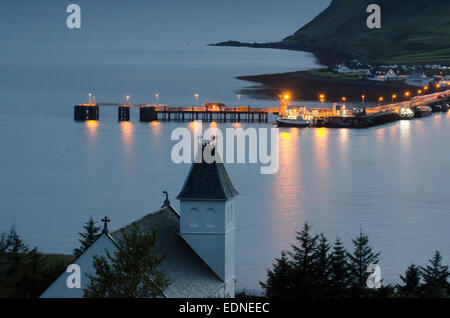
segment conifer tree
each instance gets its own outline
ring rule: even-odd
[[[420,268],[414,264],[410,264],[407,269],[404,276],[400,275],[400,278],[403,284],[399,284],[397,287],[398,293],[400,297],[419,297],[420,293],[420,289],[421,273]]]
[[[350,263],[350,276],[352,289],[354,294],[352,295],[357,297],[366,296],[366,283],[369,273],[367,273],[367,269],[370,264],[375,264],[379,261],[379,257],[380,253],[374,253],[372,248],[369,244],[369,240],[368,236],[364,234],[360,230],[360,236],[352,240],[354,247],[353,254],[348,254]]]
[[[423,288],[423,292],[425,297],[435,298],[448,297],[449,285],[447,280],[450,274],[448,266],[442,265],[442,257],[440,251],[436,251],[433,257],[429,262],[430,264],[425,267],[421,267],[421,273],[424,281]]]
[[[285,298],[292,297],[292,291],[290,287],[291,283],[292,271],[292,267],[290,262],[285,251],[283,251],[280,258],[276,259],[273,265],[273,269],[269,269],[267,273],[267,280],[265,283],[259,282],[264,291],[266,297],[273,298]]]
[[[342,241],[338,237],[333,245],[333,249],[330,258],[329,280],[330,290],[330,296],[337,298],[345,297],[347,294],[347,289],[349,288],[350,278],[348,258],[348,254],[346,251]]]
[[[300,246],[292,245],[293,251],[289,253],[293,260],[293,276],[292,280],[293,284],[293,290],[296,297],[313,297],[315,292],[316,284],[314,277],[314,262],[315,260],[318,236],[312,236],[310,233],[311,226],[306,222],[303,229],[301,232],[297,232],[296,238]]]
[[[328,286],[329,275],[330,257],[329,253],[330,247],[327,239],[322,232],[318,237],[318,243],[314,257],[314,279],[315,277],[317,287],[322,295],[324,294]]]
[[[94,243],[98,236],[100,231],[100,227],[95,226],[96,222],[95,223],[91,215],[88,221],[83,227],[85,230],[85,232],[80,232],[79,235],[83,238],[79,240],[81,244],[80,248],[75,248],[73,252],[74,252],[75,257],[80,255],[90,246]]]
[[[107,251],[107,257],[103,257],[94,256],[94,261],[95,275],[88,275],[90,282],[84,292],[84,297],[95,298],[143,298],[163,296],[164,289],[170,284],[170,278],[159,268],[167,253],[160,256],[156,255],[154,248],[156,240],[156,232],[148,233],[140,233],[137,226],[134,224],[129,232],[122,231],[122,237],[119,242],[119,247],[117,252],[112,255]]]

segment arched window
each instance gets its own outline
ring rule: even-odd
[[[210,208],[207,210],[206,217],[206,227],[209,228],[214,228],[216,225],[216,212],[214,209]]]
[[[198,228],[200,224],[200,217],[199,210],[196,208],[192,208],[190,211],[190,227],[193,228]]]

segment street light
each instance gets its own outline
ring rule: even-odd
[[[346,96],[342,97],[342,101],[344,102],[348,99],[345,97]]]
[[[319,99],[323,106],[325,99],[325,95],[324,94],[320,94],[319,97]]]
[[[155,94],[156,100],[156,106],[158,106],[158,102],[159,94],[157,93]]]
[[[126,103],[128,106],[130,97],[128,94],[126,97]]]
[[[378,102],[378,106],[380,106],[380,103],[383,102],[384,98],[383,97],[379,97]]]
[[[422,92],[423,91],[419,89],[417,92],[419,96]]]
[[[405,93],[405,100],[410,96],[410,92],[408,91],[406,92]]]
[[[239,108],[240,102],[241,95],[239,94],[237,94],[238,104],[237,105]]]
[[[363,95],[365,94],[361,95],[362,101],[362,105],[364,108],[365,95]]]
[[[394,93],[392,96],[392,103],[394,103],[394,101],[397,97],[396,93],[395,95]]]
[[[92,93],[87,94],[89,95],[89,104],[91,104],[92,98],[91,100],[92,94]]]
[[[195,106],[198,107],[198,102],[199,94],[195,94],[194,96],[196,100],[196,102]]]

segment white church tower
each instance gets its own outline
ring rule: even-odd
[[[220,163],[206,163],[202,157],[193,164],[181,191],[177,198],[180,202],[180,233],[183,238],[190,246],[226,285],[226,292],[228,296],[234,297],[235,291],[235,205],[234,198],[238,193],[233,186],[229,178],[223,163],[217,159]],[[213,147],[212,143],[202,147]]]

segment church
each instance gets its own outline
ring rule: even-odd
[[[176,210],[169,201],[167,192],[165,192],[166,198],[161,208],[118,230],[110,233],[107,225],[109,220],[105,217],[103,230],[95,242],[72,262],[80,267],[81,275],[81,288],[69,288],[67,281],[72,272],[65,272],[58,277],[41,296],[41,298],[82,298],[89,281],[88,275],[94,275],[93,256],[106,256],[107,249],[112,255],[119,247],[117,243],[122,229],[126,231],[133,224],[137,225],[140,232],[149,232],[156,228],[157,236],[155,246],[156,252],[159,256],[167,249],[167,255],[160,268],[170,278],[171,283],[163,292],[163,297],[176,298],[235,297],[235,204],[234,199],[238,194],[231,181],[221,160],[216,160],[212,163],[206,163],[200,150],[201,160],[197,160],[193,163],[183,186],[177,198],[180,202],[180,211]],[[205,143],[202,148],[215,146]]]

